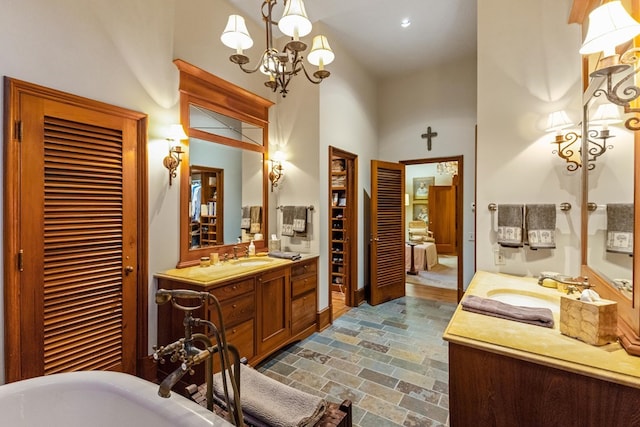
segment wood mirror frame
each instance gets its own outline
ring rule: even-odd
[[[591,283],[596,286],[596,290],[604,298],[618,302],[618,319],[617,326],[620,343],[629,354],[640,356],[640,289],[634,285],[631,301],[623,296],[613,285],[588,263],[588,222],[589,218],[588,203],[589,177],[587,167],[582,167],[581,235],[581,271],[584,276],[588,277]],[[634,132],[634,139],[634,202],[634,236],[636,230],[640,230],[640,210],[638,206],[640,199],[640,132]],[[577,23],[582,25],[583,36],[586,33],[589,13],[601,3],[596,0],[574,0],[570,16],[569,23]],[[583,135],[588,125],[588,104],[593,88],[589,87],[590,78],[589,73],[595,59],[585,56],[582,63],[583,87],[585,94],[585,105],[583,109]],[[627,0],[625,6],[630,8],[632,16],[637,20],[640,16],[640,0]],[[633,278],[640,278],[640,264],[636,255],[633,264]],[[634,238],[634,254],[640,254],[640,240]],[[587,150],[586,143],[583,139],[582,153],[584,157]],[[586,158],[583,158],[583,164],[586,164]],[[637,38],[634,45],[639,45]],[[637,105],[638,100],[632,102]]]
[[[215,143],[257,152],[262,155],[262,234],[268,236],[268,168],[266,160],[268,149],[268,113],[272,102],[209,73],[180,59],[175,59],[174,63],[180,72],[180,110],[181,122],[188,136]],[[256,126],[263,129],[262,146],[190,128],[189,105],[196,105]],[[230,253],[234,244],[225,244],[192,249],[190,243],[189,213],[188,209],[190,188],[189,184],[190,168],[188,144],[187,149],[182,158],[180,173],[180,256],[177,268],[198,264],[200,258],[213,252]],[[241,246],[249,243],[240,243]]]

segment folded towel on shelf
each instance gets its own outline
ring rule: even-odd
[[[497,241],[501,246],[508,247],[523,247],[523,205],[519,204],[502,204],[498,206],[498,218]]]
[[[249,233],[261,233],[261,212],[262,206],[251,206],[250,211],[250,228]]]
[[[607,235],[606,252],[620,253],[632,255],[633,251],[634,208],[633,204],[621,204],[607,204],[606,208],[607,220]]]
[[[243,364],[240,367],[240,398],[243,412],[273,427],[305,427],[315,425],[323,415],[327,406],[326,400],[286,385],[275,380]],[[222,382],[222,376],[219,372],[214,375],[214,393],[220,398],[224,399],[224,394]],[[233,401],[233,392],[230,386],[230,380],[227,375],[229,394]]]
[[[244,206],[240,209],[242,210],[241,223],[241,229],[249,230],[250,228],[250,210],[249,206]]]
[[[556,210],[555,204],[526,204],[526,210],[525,221],[529,246],[533,250],[544,248],[555,248]]]
[[[517,306],[512,305],[488,298],[484,298],[472,295],[468,295],[461,301],[462,309],[468,311],[514,321],[551,328],[554,326],[553,312],[547,308],[540,308]]]
[[[268,254],[269,257],[279,258],[284,259],[288,259],[293,261],[301,259],[301,254],[297,252],[292,252],[274,251],[270,251]]]
[[[307,210],[306,206],[294,206],[293,225],[293,231],[297,233],[306,233],[307,214]]]
[[[283,206],[282,209],[282,228],[281,235],[286,236],[294,236],[295,234],[294,228],[293,228],[295,212],[295,206]]]

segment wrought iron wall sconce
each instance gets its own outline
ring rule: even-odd
[[[181,124],[175,124],[170,126],[170,136],[166,138],[169,143],[169,154],[163,158],[163,166],[169,170],[169,186],[171,186],[173,178],[176,178],[177,174],[177,169],[181,161],[181,156],[183,153],[181,145],[172,145],[177,141],[188,139],[188,138]]]
[[[271,165],[271,169],[268,176],[271,184],[271,192],[273,192],[273,189],[277,187],[280,180],[283,176],[284,171],[283,164],[283,157],[284,159],[283,152],[277,151],[272,159],[270,159]]]
[[[557,146],[552,152],[567,162],[567,170],[571,171],[575,171],[582,166],[582,135],[574,131],[564,133],[563,130],[573,126],[565,111],[560,111],[549,114],[547,131],[556,131],[555,139],[551,142]],[[602,104],[598,108],[592,120],[588,121],[590,125],[602,126],[600,130],[591,128],[586,131],[587,137],[587,158],[588,170],[594,170],[597,158],[604,154],[608,149],[612,149],[613,145],[607,144],[607,140],[615,136],[609,130],[608,125],[621,122],[616,106],[612,104]]]

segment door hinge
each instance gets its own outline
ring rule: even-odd
[[[24,269],[24,253],[23,249],[20,249],[18,253],[18,268],[21,273]]]
[[[16,141],[21,142],[22,138],[22,130],[23,126],[22,125],[22,121],[16,120],[14,126],[14,136]]]

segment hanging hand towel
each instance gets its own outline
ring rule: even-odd
[[[261,232],[261,206],[251,206],[250,211],[250,228],[249,232],[253,234]]]
[[[498,219],[497,240],[500,245],[504,247],[523,247],[523,205],[502,204],[498,206]]]
[[[294,236],[295,233],[293,227],[295,210],[294,206],[284,206],[282,209],[282,219],[283,217],[281,235],[286,236]]]
[[[633,238],[634,216],[634,204],[607,204],[607,237],[606,252],[620,253],[633,255]]]
[[[555,204],[526,204],[526,226],[528,241],[530,249],[536,250],[542,248],[555,248],[556,210]]]
[[[306,206],[297,206],[294,208],[293,227],[293,231],[297,233],[305,233],[306,231],[307,214],[307,210]]]
[[[249,206],[243,206],[242,209],[241,225],[241,229],[249,230],[250,228],[250,210]]]

